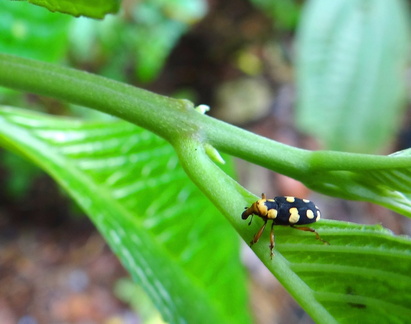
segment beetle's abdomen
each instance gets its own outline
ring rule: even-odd
[[[319,220],[321,215],[319,209],[314,203],[309,200],[286,196],[275,197],[273,203],[278,206],[277,216],[274,220],[275,224],[280,225],[301,225],[313,223]],[[269,200],[266,204],[269,209]]]

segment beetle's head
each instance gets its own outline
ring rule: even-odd
[[[264,198],[259,200],[254,203],[249,207],[245,207],[245,211],[241,214],[243,215],[241,216],[243,220],[247,219],[250,215],[256,215],[261,217],[265,217],[267,215],[268,209],[265,203],[266,201],[265,196]]]

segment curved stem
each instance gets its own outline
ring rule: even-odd
[[[95,109],[124,119],[143,127],[157,134],[172,143],[175,139],[196,134],[218,149],[241,158],[269,167],[274,165],[276,171],[295,175],[309,167],[306,163],[309,152],[292,147],[264,138],[197,112],[191,103],[185,100],[179,100],[159,95],[112,80],[85,72],[41,62],[17,57],[4,54],[0,54],[0,85],[5,86],[22,91],[31,92],[56,98]],[[272,153],[278,151],[282,154]]]
[[[404,171],[411,168],[411,158],[408,153],[392,156],[380,156],[324,151],[312,152],[296,148],[270,140],[197,112],[190,102],[162,96],[128,85],[84,72],[37,61],[30,60],[4,54],[0,54],[0,84],[14,89],[45,95],[92,108],[116,116],[145,128],[164,138],[177,148],[181,140],[196,139],[204,145],[208,144],[217,149],[294,178],[303,182],[308,186],[326,194],[354,199],[359,199],[377,202],[395,210],[411,214],[411,209],[403,207],[408,204],[408,198],[411,194],[400,181],[392,181],[386,184],[385,176],[373,173],[374,181],[366,172],[391,170],[396,169],[396,177],[411,177]],[[399,193],[394,198],[390,197],[394,191]],[[387,196],[386,201],[380,196]]]
[[[250,233],[256,232],[261,225],[257,222],[251,225],[251,230],[247,223],[240,216],[246,205],[249,205],[250,201],[258,198],[249,193],[211,161],[208,157],[201,142],[194,139],[181,140],[174,143],[184,169],[193,181],[221,211],[243,238],[247,242],[250,238]],[[265,264],[270,271],[280,280],[290,293],[312,317],[325,323],[335,323],[335,319],[330,314],[313,296],[313,292],[307,285],[290,267],[290,263],[282,256],[280,252],[276,251],[275,262],[272,262],[266,246],[262,244],[257,246],[253,246],[253,250]]]

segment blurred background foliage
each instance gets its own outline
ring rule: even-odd
[[[298,93],[297,122],[301,129],[314,136],[328,149],[365,153],[381,153],[395,136],[401,122],[406,102],[406,70],[409,59],[410,43],[410,18],[407,4],[402,1],[336,1],[330,2],[318,0],[307,3],[299,28],[296,67],[296,76]]]
[[[167,95],[186,98],[212,107],[210,114],[284,143],[309,149],[332,149],[357,152],[386,153],[411,146],[408,103],[410,84],[408,78],[410,13],[409,2],[404,0],[334,0],[236,0],[232,1],[196,0],[123,0],[118,14],[109,14],[100,20],[53,13],[43,8],[19,1],[0,1],[0,52],[61,64],[88,71]],[[0,151],[0,199],[9,202],[0,209],[0,227],[11,223],[6,216],[27,223],[22,215],[29,211],[35,226],[63,224],[79,213],[58,190],[45,189],[51,181],[35,167],[8,152]],[[276,322],[303,323],[310,321],[291,302],[287,304],[278,284],[264,281],[264,272],[257,271],[253,285],[261,303],[254,306],[258,323]],[[21,94],[0,87],[0,104],[26,107],[58,115],[79,116],[90,119],[109,118],[96,112],[32,94]],[[390,218],[387,211],[367,204],[354,206],[342,201],[337,208],[324,200],[325,210],[334,218],[347,220],[351,217],[365,223],[381,222],[398,233],[410,233],[411,226],[402,219]],[[266,193],[271,196],[285,194],[308,196],[308,189],[291,180],[240,163],[240,180],[251,190],[260,193],[261,188],[270,188]],[[34,242],[45,250],[45,255],[52,260],[56,257],[47,237],[35,234]],[[93,235],[87,242],[89,248],[115,263]],[[120,267],[112,267],[109,280],[124,274]],[[84,282],[84,274],[74,273],[73,280],[78,284]],[[124,297],[130,288],[119,289],[119,295]],[[11,235],[9,226],[0,233]],[[249,267],[253,268],[255,261],[247,261]],[[82,229],[91,227],[80,224]]]

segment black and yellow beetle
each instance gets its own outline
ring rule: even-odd
[[[268,221],[272,220],[270,235],[270,253],[271,259],[274,254],[273,252],[274,246],[274,225],[286,225],[299,230],[312,232],[316,234],[316,239],[321,241],[325,244],[329,244],[328,242],[320,238],[319,234],[313,229],[309,227],[293,227],[296,225],[303,225],[317,222],[320,218],[321,214],[317,206],[309,200],[288,196],[275,197],[274,199],[267,199],[263,192],[262,198],[254,203],[249,207],[245,207],[246,210],[242,213],[242,219],[246,219],[251,215],[251,219],[248,225],[250,226],[254,215],[261,217],[264,221],[263,225],[255,235],[253,239],[250,243],[250,247],[259,240],[265,228]]]

